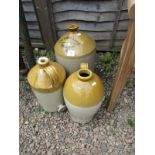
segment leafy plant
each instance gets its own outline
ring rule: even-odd
[[[128,124],[133,128],[135,127],[135,119],[133,118],[129,118],[128,120]]]
[[[43,49],[41,49],[35,48],[33,51],[35,59],[37,60],[39,57],[44,56],[48,57],[48,58],[53,60],[54,62],[55,60],[55,56],[53,51],[47,51]]]
[[[132,88],[133,87],[135,82],[134,81],[133,79],[128,79],[126,83],[126,87],[128,88]]]
[[[110,72],[114,71],[114,69],[115,69],[117,65],[117,61],[116,52],[106,52],[103,56],[102,55],[100,59],[103,66],[105,72],[108,73],[112,73]]]

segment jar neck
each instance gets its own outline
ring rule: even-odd
[[[37,60],[37,64],[41,67],[44,67],[49,65],[50,60],[46,57],[41,57]]]
[[[74,32],[78,31],[79,27],[79,25],[75,24],[69,24],[67,27],[69,31]]]
[[[91,79],[92,77],[92,71],[88,69],[79,69],[77,72],[77,76],[79,80],[83,81],[87,81]]]

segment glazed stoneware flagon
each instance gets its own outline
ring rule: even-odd
[[[59,64],[55,62],[50,61],[47,57],[40,57],[38,60],[36,65],[29,71],[28,76],[28,81],[38,101],[45,111],[52,112],[56,112],[59,106],[63,104],[62,90],[65,78],[66,78],[66,75],[65,70],[62,65]]]
[[[80,31],[79,30],[79,26],[75,24],[71,24],[69,25],[68,26],[68,32],[67,32],[61,37],[60,38],[55,45],[55,47],[54,48],[57,62],[58,62],[63,65],[69,74],[70,74],[78,70],[80,63],[84,62],[88,63],[91,70],[94,70],[94,65],[96,57],[96,42],[88,35],[87,34]]]
[[[63,94],[66,105],[70,113],[72,120],[76,122],[82,123],[86,123],[90,121],[93,117],[100,107],[105,97],[105,93],[104,86],[102,81],[97,74],[93,73],[88,67],[88,64],[86,63],[81,63],[80,69],[69,76],[65,83],[63,91]]]

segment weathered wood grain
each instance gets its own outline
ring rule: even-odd
[[[45,48],[44,44],[36,42],[31,42],[32,47],[34,48],[38,47],[36,48]],[[21,42],[19,42],[19,46],[22,47],[23,47],[23,43]]]
[[[50,20],[53,20],[54,25],[50,28],[56,27],[56,34],[59,38],[65,31],[66,33],[66,25],[70,23],[77,23],[80,25],[80,29],[85,32],[87,33],[97,41],[99,41],[100,43],[97,42],[98,46],[98,49],[108,50],[108,46],[111,39],[110,34],[112,32],[113,24],[114,20],[115,22],[115,14],[117,11],[117,7],[118,1],[116,0],[78,0],[47,0],[47,2],[51,2],[48,5],[49,10]],[[38,23],[34,6],[33,5],[33,0],[22,0],[24,11],[31,40],[31,41],[33,45],[31,46],[38,45],[41,47],[41,46],[39,45],[44,43],[41,43],[42,37]],[[127,2],[124,2],[122,9],[120,13],[120,17],[118,21],[118,25],[116,35],[113,46],[118,46],[115,48],[119,49],[118,48],[121,44],[120,40],[118,41],[116,40],[120,39],[124,39],[126,35],[127,25],[128,27],[127,1],[128,0],[124,0]],[[38,44],[37,43],[38,40]]]
[[[109,47],[110,42],[108,41],[110,40],[103,40],[105,41],[102,40],[100,41],[96,41],[97,46],[105,46]],[[124,40],[123,39],[121,40],[115,40],[114,45],[115,46],[120,46],[121,48],[122,45]]]
[[[101,23],[91,22],[77,21],[73,20],[75,21],[67,21],[59,23],[56,23],[56,30],[67,30],[67,25],[70,24],[75,23],[79,25],[80,26],[79,28],[80,30],[93,31],[112,31],[113,27],[113,22],[105,22]]]
[[[44,44],[42,40],[43,39],[38,39],[34,38],[36,39],[32,38],[29,40],[31,40],[31,44],[33,48],[38,47],[39,49],[39,47],[43,48],[44,47],[45,48]],[[23,43],[21,38],[19,38],[20,47],[23,47],[22,43],[23,45]]]
[[[120,16],[119,20],[127,20],[128,18],[128,14],[127,10],[123,10],[125,11],[121,10]]]
[[[32,2],[32,0],[20,0],[23,2]]]
[[[99,22],[110,21],[114,21],[115,15],[115,13],[113,12],[100,13],[96,12],[97,13],[92,12],[80,11],[65,11],[67,12],[63,12],[55,13],[55,22],[59,22],[73,20],[88,21],[93,21],[91,22],[95,21]]]
[[[86,31],[81,31],[87,33],[89,35],[94,39],[97,40],[111,40],[111,32],[100,32]],[[116,40],[119,39],[124,39],[127,33],[126,31],[117,31],[116,36]],[[57,31],[58,35],[58,37],[60,37],[67,31]]]
[[[92,12],[80,11],[65,11],[67,12],[62,12],[56,13],[54,14],[55,20],[55,22],[60,22],[72,20],[86,21],[97,22],[113,21],[115,20],[115,12],[107,12],[103,13],[95,12],[97,13]],[[128,16],[127,11],[122,11],[121,13],[120,20],[124,20],[128,19]]]
[[[37,18],[35,13],[30,12],[26,12],[25,13],[24,12],[25,16],[27,22],[31,21],[29,22],[34,21],[32,22],[37,21]]]
[[[118,21],[118,25],[117,30],[126,30],[127,32],[128,28],[128,20],[120,20],[122,21]]]
[[[113,30],[111,34],[111,39],[109,48],[112,48],[113,46],[116,35],[116,30],[117,32],[120,17],[121,16],[121,12],[124,0],[118,0],[117,3],[118,1],[117,6],[117,10],[115,19],[113,27]],[[120,26],[121,28],[121,23]]]
[[[58,2],[53,4],[53,11],[54,13],[59,12],[71,10],[81,10],[93,12],[102,12],[117,11],[117,2],[116,0],[104,1],[99,0],[95,1],[86,1],[82,0],[84,1],[64,1]]]
[[[27,22],[28,28],[30,30],[39,30],[40,32],[40,29],[38,23],[39,22]]]
[[[56,38],[55,31],[55,26],[53,22],[50,17],[49,12],[49,5],[47,1],[38,0],[34,0],[35,8],[37,14],[40,27],[43,39],[47,51],[53,50],[53,49],[55,42]]]
[[[30,39],[31,38],[41,39],[42,37],[40,31],[36,30],[37,31],[31,30],[29,30]]]
[[[110,96],[108,108],[107,110],[110,112],[113,110],[116,104],[116,100],[121,93],[128,77],[131,72],[132,68],[133,69],[135,62],[135,22],[134,18],[135,14],[135,0],[128,0],[129,8],[128,13],[130,14],[129,17],[130,18],[129,23],[128,30],[128,34],[125,40],[121,49],[121,57],[119,65],[113,87],[112,86],[112,91]]]
[[[30,1],[22,3],[24,12],[35,12],[34,7],[32,1]]]
[[[20,28],[19,26],[20,30],[20,33],[24,48],[24,54],[27,60],[28,64],[28,68],[30,68],[34,66],[35,64],[35,60],[33,54],[33,50],[32,48],[30,39],[27,27],[27,24],[25,18],[22,4],[21,0],[19,2],[19,18]]]
[[[129,0],[124,0],[122,8],[122,10],[126,10],[127,12],[128,8],[128,3],[127,5],[128,1]]]
[[[121,47],[120,46],[116,47],[118,46],[113,46],[112,50],[111,48],[110,50],[109,46],[97,46],[96,49],[98,51],[120,51]]]

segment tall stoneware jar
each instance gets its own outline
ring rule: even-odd
[[[72,120],[76,122],[82,123],[86,123],[90,121],[96,113],[100,107],[105,97],[105,92],[103,82],[98,75],[94,73],[88,68],[88,64],[84,63],[81,63],[81,66],[79,70],[71,74],[66,81],[64,86],[63,93],[64,99],[67,107],[70,113]]]
[[[65,70],[62,65],[59,64],[55,62],[50,61],[47,57],[40,57],[38,60],[36,65],[29,71],[28,76],[28,81],[38,101],[45,111],[50,112],[56,112],[58,109],[63,103],[63,99],[62,90],[65,78],[66,78],[66,75]]]
[[[68,31],[63,35],[60,38],[55,45],[55,47],[54,48],[57,62],[58,62],[64,66],[68,74],[70,74],[78,70],[80,63],[84,62],[88,63],[91,70],[94,70],[94,65],[96,58],[96,42],[88,35],[87,34],[80,31],[79,30],[79,26],[75,24],[72,24],[68,25]]]

